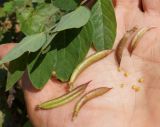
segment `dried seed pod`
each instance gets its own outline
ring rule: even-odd
[[[96,89],[95,89],[87,93],[83,96],[80,98],[80,99],[76,104],[74,108],[73,115],[72,116],[72,120],[74,120],[75,116],[76,118],[78,114],[83,105],[84,105],[89,101],[99,96],[101,96],[108,92],[110,89],[111,91],[111,88],[105,87],[101,87]]]
[[[157,28],[155,27],[149,27],[151,28],[147,27],[142,27],[144,28],[140,28],[137,32],[135,36],[133,38],[130,44],[128,49],[131,55],[133,51],[135,48],[136,48],[139,41],[143,36],[146,32],[154,28]]]
[[[87,87],[90,82],[88,82],[84,84],[79,86],[70,92],[60,97],[56,98],[52,100],[50,100],[41,104],[36,106],[36,109],[46,109],[44,110],[55,108],[63,105],[70,102],[77,97],[83,93]]]
[[[68,84],[70,88],[70,90],[73,89],[73,84],[76,79],[80,73],[84,70],[89,66],[103,58],[108,55],[113,51],[111,50],[103,50],[105,51],[101,51],[92,55],[87,58],[81,63],[76,67],[71,76],[70,80]]]
[[[115,57],[119,65],[120,65],[120,64],[122,57],[123,51],[126,46],[127,42],[129,38],[137,29],[135,26],[134,28],[126,32],[122,38],[117,46],[115,53]]]

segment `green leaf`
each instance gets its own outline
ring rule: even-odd
[[[0,18],[5,16],[6,15],[4,10],[1,6],[0,8]]]
[[[29,52],[35,52],[41,48],[46,41],[46,34],[44,33],[41,33],[37,34],[29,36],[26,37],[11,50],[0,62],[0,64],[2,64],[13,60],[19,57],[23,54],[28,51]]]
[[[26,2],[27,4],[28,0],[13,0],[16,7],[23,7],[25,4]]]
[[[73,29],[61,32],[61,34],[60,34],[55,38],[54,42],[57,48],[57,59],[55,69],[56,74],[57,78],[61,80],[62,81],[68,81],[72,73],[75,68],[85,57],[90,47],[92,42],[91,41],[91,34],[92,28],[89,22],[86,26],[85,25],[81,31],[79,30],[81,29]]]
[[[33,34],[42,32],[46,30],[52,26],[55,25],[56,21],[57,21],[57,17],[59,14],[59,9],[51,4],[39,4],[35,9],[31,8],[31,7],[20,10],[19,9],[19,13],[17,13],[17,17],[20,23],[21,31],[26,35],[31,35]]]
[[[44,0],[32,0],[33,4],[34,2],[37,3],[44,3],[46,1]]]
[[[8,13],[12,13],[14,11],[15,7],[14,8],[14,3],[15,2],[12,1],[4,3],[4,8],[3,6],[4,11]]]
[[[63,16],[62,17],[60,21],[56,27],[53,31],[53,32],[57,32],[62,31],[68,29],[75,28],[79,28],[85,25],[88,21],[90,17],[90,13],[91,14],[89,9],[83,6],[78,7],[75,11],[71,11],[73,12],[67,14]]]
[[[48,47],[46,46],[50,46],[49,45],[58,33],[54,33],[54,34],[47,36],[47,40],[45,44],[42,48],[42,50],[44,50]]]
[[[92,24],[93,28],[93,34],[92,39],[94,46],[98,51],[106,49],[111,49],[114,42],[116,35],[116,20],[114,10],[112,3],[112,0],[97,0],[97,2],[94,6],[92,10],[91,18],[90,20]]]
[[[26,68],[27,59],[28,53],[26,53],[20,57],[19,58],[14,60],[10,62],[9,67],[9,71],[7,80],[6,91],[12,88],[15,83],[19,80],[20,80]]]
[[[49,52],[45,54],[41,54],[41,52],[31,53],[29,57],[30,57],[29,60],[28,66],[27,66],[29,77],[32,83],[35,88],[39,89],[43,88],[43,87],[47,82],[51,76],[52,74],[53,69],[56,59],[56,55],[54,55],[56,52],[56,50],[53,50],[49,51]]]
[[[66,11],[70,11],[75,9],[78,5],[79,1],[77,0],[54,0],[53,4],[62,10]]]
[[[92,32],[92,28],[90,23],[87,24],[87,25],[82,28],[84,29],[72,29],[61,32],[53,39],[49,52],[45,54],[32,53],[31,56],[30,62],[28,66],[28,70],[30,79],[35,88],[41,89],[46,83],[50,77],[53,70],[56,72],[56,77],[62,81],[66,81],[69,80],[70,76],[72,73],[74,69],[85,57],[91,45],[91,37],[90,33]]]

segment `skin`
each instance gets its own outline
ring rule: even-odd
[[[25,97],[29,117],[35,127],[82,127],[82,121],[83,123],[83,127],[159,127],[160,125],[160,64],[160,39],[159,35],[160,31],[158,28],[148,31],[143,37],[137,47],[134,51],[131,57],[130,56],[126,49],[123,54],[121,66],[125,72],[128,72],[129,76],[125,78],[123,70],[122,72],[117,71],[117,65],[114,56],[114,52],[109,56],[86,69],[84,72],[82,72],[76,81],[76,85],[82,84],[88,81],[92,80],[92,81],[86,91],[99,87],[112,87],[113,89],[108,93],[98,99],[98,98],[87,103],[81,110],[77,118],[74,122],[71,121],[72,113],[76,100],[64,106],[55,109],[49,110],[35,110],[35,106],[40,103],[55,97],[62,95],[65,91],[66,85],[62,86],[55,78],[50,79],[43,89],[40,91],[36,90],[32,87],[27,75],[27,74],[24,75],[21,81]],[[116,40],[114,44],[114,49],[125,32],[135,26],[142,27],[147,26],[156,27],[160,27],[160,0],[141,0],[143,1],[135,0],[115,0],[114,2],[117,21],[118,24]],[[6,45],[0,45],[0,57],[3,57],[13,46],[13,44]],[[140,86],[140,91],[136,92],[132,89],[132,85],[136,85]],[[138,78],[144,78],[144,83],[138,83]],[[121,83],[125,84],[123,88],[119,87]],[[139,7],[143,7],[143,13]],[[91,49],[89,53],[95,52]]]

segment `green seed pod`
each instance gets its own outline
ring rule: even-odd
[[[73,89],[73,84],[80,73],[84,70],[89,66],[103,58],[108,55],[113,51],[111,50],[103,50],[105,51],[101,51],[92,55],[87,58],[81,63],[76,67],[71,76],[70,80],[68,84],[70,88],[70,90]]]
[[[46,109],[44,110],[55,108],[63,105],[70,102],[77,97],[83,93],[87,87],[90,82],[88,82],[84,84],[79,86],[70,92],[60,97],[56,98],[52,100],[50,100],[41,104],[36,106],[36,109]]]

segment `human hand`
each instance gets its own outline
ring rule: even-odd
[[[114,58],[114,52],[109,56],[98,62],[92,65],[83,72],[81,74],[76,81],[75,84],[79,85],[91,80],[92,80],[87,89],[87,91],[102,86],[111,87],[113,88],[109,93],[104,95],[89,102],[82,108],[78,116],[75,121],[71,121],[72,113],[75,104],[77,99],[70,103],[55,109],[49,110],[35,110],[36,105],[41,103],[45,101],[59,96],[66,92],[65,87],[67,85],[61,83],[54,78],[50,79],[43,89],[39,91],[34,89],[31,84],[26,73],[22,80],[22,85],[24,93],[29,116],[32,122],[35,127],[104,127],[158,127],[160,124],[160,117],[159,110],[160,112],[159,93],[159,84],[160,68],[159,70],[160,61],[159,57],[160,55],[159,51],[160,47],[159,40],[160,39],[158,35],[160,32],[158,29],[154,29],[146,33],[134,51],[132,56],[130,57],[126,49],[123,55],[121,66],[124,70],[120,72],[117,71],[117,66],[116,62]],[[141,5],[139,4],[140,0],[115,0],[115,9],[118,26],[117,31],[117,35],[116,40],[114,46],[115,47],[125,32],[135,26],[139,27],[143,27],[147,26],[152,27],[160,27],[160,0],[154,0],[153,1],[147,0],[143,0]],[[10,45],[2,45],[0,48],[1,53],[1,57],[5,55],[7,48],[7,50],[11,49]],[[134,84],[140,87],[140,91],[138,93],[131,88]],[[144,82],[139,84],[138,80],[139,78],[143,78]],[[140,6],[144,6],[144,12],[140,11]],[[124,76],[125,71],[129,73],[128,77]],[[123,89],[121,84],[124,84]],[[92,49],[90,52],[94,52]]]

